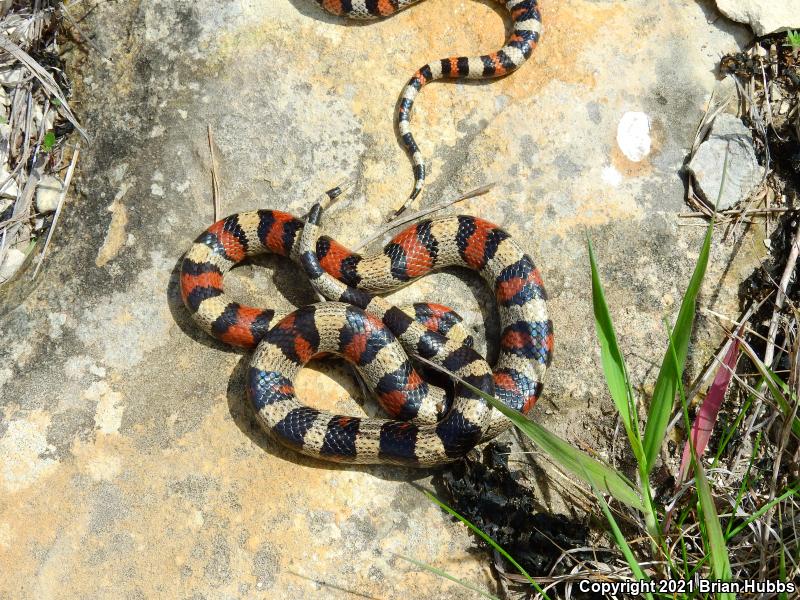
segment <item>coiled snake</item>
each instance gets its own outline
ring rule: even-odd
[[[501,50],[492,53],[475,57],[451,57],[428,63],[416,71],[403,89],[397,112],[398,127],[402,143],[413,163],[414,187],[410,196],[397,212],[402,212],[419,194],[423,187],[426,175],[424,160],[410,129],[411,112],[415,98],[424,84],[439,79],[484,79],[500,77],[510,73],[518,68],[529,58],[541,35],[541,20],[537,0],[495,0],[507,10],[512,20],[513,29]],[[316,0],[324,9],[333,14],[355,19],[371,19],[387,17],[422,0]]]
[[[552,325],[547,315],[545,290],[533,261],[504,230],[471,215],[420,221],[398,234],[377,254],[365,256],[351,252],[319,230],[320,206],[316,204],[305,224],[286,212],[263,210],[234,214],[212,225],[196,240],[182,261],[180,287],[183,300],[195,320],[207,333],[228,344],[256,349],[247,374],[247,393],[263,426],[280,442],[309,456],[349,463],[390,463],[424,467],[459,459],[476,444],[494,436],[509,426],[507,419],[464,386],[457,383],[451,403],[443,392],[425,382],[412,366],[406,353],[422,356],[526,414],[541,394],[543,377],[553,350]],[[500,354],[492,370],[457,329],[458,317],[448,308],[432,304],[418,304],[405,312],[375,294],[396,289],[430,272],[449,266],[463,266],[478,272],[494,290],[501,321]],[[332,301],[306,306],[282,317],[269,310],[242,306],[223,292],[223,274],[246,258],[267,253],[282,255],[301,265],[317,291]],[[355,365],[392,418],[387,420],[336,415],[304,406],[295,397],[293,379],[305,363],[324,352],[338,354]]]

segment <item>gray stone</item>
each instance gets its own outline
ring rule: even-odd
[[[0,166],[0,198],[15,199],[19,196],[19,188],[16,180],[12,175],[11,170],[10,172],[7,165],[4,161]],[[0,141],[0,158],[4,153],[2,149],[4,143]]]
[[[55,211],[58,206],[59,201],[63,188],[63,184],[60,179],[51,175],[47,175],[40,180],[36,188],[35,205],[37,212],[44,213]]]
[[[761,36],[778,31],[800,28],[800,0],[716,0],[718,8],[725,16],[735,21],[749,25],[757,36]]]
[[[26,260],[26,254],[17,248],[9,248],[5,253],[2,264],[0,264],[0,284],[12,278]]]
[[[697,184],[696,188],[712,206],[718,201],[718,210],[724,210],[747,198],[758,186],[763,176],[764,170],[758,163],[755,153],[751,132],[738,117],[723,112],[715,118],[707,138],[698,148],[688,165],[688,169]],[[723,185],[723,169],[727,156],[727,167]]]

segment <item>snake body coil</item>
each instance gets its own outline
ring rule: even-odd
[[[403,146],[411,158],[414,172],[414,188],[409,198],[398,212],[406,208],[419,194],[423,187],[426,174],[424,160],[410,129],[411,112],[415,98],[424,84],[439,79],[486,79],[504,76],[519,68],[530,56],[538,42],[542,29],[537,0],[496,0],[508,11],[514,28],[502,48],[489,54],[473,57],[455,56],[428,63],[416,71],[403,89],[397,115],[398,126]],[[324,9],[333,14],[355,19],[371,19],[387,17],[422,0],[316,0]]]
[[[205,331],[225,343],[248,348],[259,345],[248,371],[247,393],[262,423],[280,442],[313,457],[352,463],[394,463],[425,467],[452,461],[509,426],[508,421],[465,387],[457,384],[451,403],[412,368],[407,352],[425,357],[526,414],[540,395],[543,377],[552,353],[552,325],[547,315],[545,290],[533,261],[505,231],[484,220],[464,215],[418,222],[395,236],[380,253],[366,257],[352,252],[319,231],[313,213],[307,224],[282,211],[260,210],[232,215],[212,225],[197,239],[182,261],[180,286],[182,297],[193,318]],[[464,266],[478,272],[494,290],[501,321],[500,355],[492,371],[461,335],[452,335],[457,318],[448,308],[432,304],[416,304],[409,315],[373,294],[394,290],[430,272],[448,266]],[[337,301],[307,306],[280,318],[273,311],[242,306],[223,292],[223,276],[229,269],[246,258],[267,253],[282,255],[302,265],[318,290]],[[303,406],[294,396],[293,378],[304,364],[321,353],[336,353],[353,363],[377,393],[378,399],[394,419],[386,420],[340,416]]]

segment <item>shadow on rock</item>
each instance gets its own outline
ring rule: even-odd
[[[485,359],[493,368],[499,355],[499,342],[501,330],[500,317],[493,289],[484,280],[478,273],[464,267],[455,266],[442,269],[441,272],[453,274],[466,283],[480,311],[481,317],[480,323],[483,324],[483,331],[475,330],[479,337],[483,339],[486,345]]]
[[[181,265],[183,257],[181,255],[171,272],[166,291],[168,306],[174,321],[185,334],[193,340],[202,345],[217,350],[242,353],[242,351],[219,341],[205,333],[193,320],[181,297],[180,288]]]
[[[482,452],[474,451],[464,460],[454,464],[453,468],[438,474],[434,479],[434,484],[440,497],[449,497],[452,507],[493,539],[533,575],[565,574],[572,566],[571,562],[561,563],[565,551],[573,550],[572,559],[591,560],[594,549],[589,550],[589,532],[586,519],[571,519],[563,515],[549,513],[538,503],[526,477],[521,471],[512,471],[508,464],[510,446],[491,441]],[[501,557],[494,555],[496,567],[502,572],[515,572],[511,564],[504,564]],[[484,546],[491,556],[492,549]]]
[[[251,441],[266,452],[278,458],[298,465],[336,471],[355,471],[369,473],[383,480],[411,482],[429,477],[432,470],[391,465],[363,465],[343,464],[310,458],[282,445],[270,436],[259,423],[252,406],[247,401],[245,389],[245,379],[250,360],[249,356],[242,356],[230,376],[227,391],[227,398],[230,415],[237,426]]]
[[[281,296],[292,305],[296,307],[304,306],[316,302],[317,298],[311,285],[304,276],[298,277],[298,271],[302,274],[302,268],[282,257],[271,255],[266,255],[249,259],[236,267],[263,267],[272,270],[272,281]],[[181,264],[184,256],[180,256],[172,270],[166,291],[169,309],[175,322],[185,334],[200,344],[213,349],[242,353],[242,350],[223,343],[208,335],[194,322],[190,313],[183,302],[180,291]],[[284,315],[279,312],[275,315],[279,318]],[[267,305],[263,308],[273,308]]]

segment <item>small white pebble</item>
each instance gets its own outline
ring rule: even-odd
[[[20,67],[13,69],[7,68],[0,71],[0,84],[7,86],[14,86],[24,80],[27,69]]]
[[[0,162],[6,170],[7,168],[6,164],[8,159],[10,142],[11,128],[10,124],[7,122],[8,118],[8,114],[6,110],[0,111],[6,122],[0,123]],[[3,89],[1,85],[0,89]]]
[[[156,183],[152,183],[151,186],[151,193],[152,195],[161,197],[164,195],[164,191],[162,186]]]
[[[33,113],[33,120],[36,125],[38,130],[44,118],[45,123],[44,127],[45,131],[49,131],[53,128],[54,120],[54,114],[52,110],[48,110],[47,116],[44,115],[43,108],[38,104],[34,106]]]
[[[627,158],[634,162],[638,162],[645,158],[650,152],[651,148],[650,127],[650,123],[648,115],[642,112],[626,112],[620,120],[617,130],[617,142],[620,149]]]
[[[40,181],[37,186],[35,204],[37,212],[42,213],[48,213],[56,210],[63,187],[62,182],[57,178],[51,175],[46,175]]]
[[[2,189],[0,189],[0,198],[9,198],[14,200],[18,197],[19,189],[16,180],[12,176],[5,163],[0,166],[0,185]]]
[[[25,261],[26,255],[16,248],[12,248],[7,251],[4,261],[0,267],[0,283],[7,281],[16,273]]]

